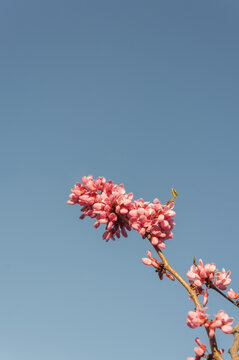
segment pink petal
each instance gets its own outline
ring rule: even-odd
[[[159,241],[157,237],[152,237],[151,240],[152,245],[155,246],[157,245]]]
[[[202,356],[204,353],[203,349],[200,347],[195,347],[194,350],[195,354],[199,356]]]
[[[152,264],[152,261],[150,259],[146,258],[142,258],[142,262],[146,265],[148,265],[148,266]]]
[[[215,330],[214,329],[210,329],[209,332],[209,337],[212,338],[214,336],[215,332]]]
[[[195,340],[196,344],[200,346],[202,345],[202,344],[199,338],[197,337]]]
[[[158,263],[152,260],[151,262],[152,264],[155,268],[159,268],[159,265],[157,264]]]
[[[137,217],[138,213],[137,214],[137,210],[131,210],[129,213],[130,216],[133,217]]]
[[[234,331],[233,330],[232,326],[228,325],[223,325],[221,328],[221,330],[225,333],[230,334]]]
[[[164,242],[162,241],[160,241],[157,246],[159,249],[165,249],[165,247],[166,247]]]

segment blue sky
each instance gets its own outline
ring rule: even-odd
[[[1,129],[1,215],[0,282],[1,286],[0,327],[0,358],[6,360],[108,360],[157,358],[182,359],[193,355],[194,339],[197,335],[207,344],[203,329],[191,330],[185,324],[186,314],[193,306],[181,286],[166,280],[160,282],[152,269],[144,266],[141,261],[149,247],[135,232],[128,238],[105,244],[101,238],[103,229],[94,230],[91,220],[79,221],[80,208],[66,205],[71,186],[84,175],[104,176],[118,183],[124,183],[126,190],[149,201],[157,197],[163,202],[169,199],[171,187],[175,187],[179,194],[176,209],[175,237],[167,243],[166,254],[172,265],[183,275],[187,272],[194,256],[232,270],[232,287],[239,291],[238,268],[238,145],[239,29],[238,25],[239,1],[144,0],[30,1],[2,0],[0,5],[1,69],[0,97]],[[222,308],[239,321],[238,312],[213,293],[209,299],[209,313],[214,314]],[[218,332],[218,345],[227,349],[232,341],[232,335],[223,335]]]

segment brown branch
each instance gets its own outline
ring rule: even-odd
[[[239,353],[238,355],[239,349],[239,322],[234,329],[233,333],[232,333],[234,336],[234,340],[232,345],[228,352],[230,353],[232,360],[239,360]]]
[[[210,288],[214,290],[220,294],[234,305],[237,307],[239,307],[239,302],[235,302],[232,300],[221,291],[212,283],[211,282],[208,284]]]
[[[202,306],[194,289],[192,289],[188,283],[176,272],[168,262],[165,256],[162,251],[155,246],[154,247],[155,249],[162,261],[164,265],[165,270],[169,271],[184,287],[189,293],[191,295],[192,299],[194,302],[195,306],[200,308],[202,310]],[[216,341],[215,336],[212,338],[209,337],[209,329],[206,329],[207,334],[209,339],[212,355],[212,360],[224,360],[224,359],[221,355],[218,350]],[[151,235],[147,235],[148,239],[150,240]],[[238,360],[239,360],[239,359],[235,359]]]
[[[194,302],[195,306],[200,308],[202,310],[202,306],[195,291],[171,266],[168,262],[165,256],[162,251],[155,246],[153,246],[156,251],[161,259],[163,263],[164,267],[164,269],[171,273],[184,287],[189,293],[191,295],[192,299]],[[212,355],[211,360],[224,360],[224,359],[221,355],[218,350],[217,344],[215,336],[214,335],[211,339],[209,336],[209,329],[205,328],[206,331],[209,339]],[[130,223],[129,222],[126,218],[121,215],[117,215],[121,218],[122,221],[127,223],[128,224]],[[147,237],[150,242],[151,236],[152,235],[148,234]]]

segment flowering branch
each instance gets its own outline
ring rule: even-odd
[[[200,339],[196,337],[195,341],[198,346],[194,348],[196,356],[186,360],[199,360],[203,357],[212,360],[223,360],[222,354],[224,350],[218,350],[215,335],[215,330],[220,329],[227,334],[233,333],[233,329],[231,325],[234,319],[229,317],[223,310],[219,311],[214,320],[208,320],[209,315],[204,312],[208,309],[203,308],[199,300],[198,295],[203,294],[203,306],[207,305],[208,297],[208,289],[211,288],[218,292],[235,305],[239,306],[239,301],[235,302],[230,299],[239,299],[239,294],[232,289],[228,291],[227,296],[220,290],[225,290],[231,281],[230,276],[231,272],[224,269],[218,273],[214,263],[204,265],[200,258],[197,266],[195,259],[187,275],[190,279],[188,284],[168,262],[162,250],[166,248],[165,241],[173,238],[174,218],[176,214],[173,209],[177,192],[172,188],[172,199],[167,202],[164,205],[156,198],[153,203],[146,202],[142,199],[133,201],[133,193],[127,194],[123,185],[115,185],[110,179],[107,183],[105,178],[99,176],[95,181],[91,175],[82,179],[82,184],[76,183],[69,197],[68,205],[80,204],[82,213],[80,217],[82,220],[87,216],[97,219],[94,225],[97,229],[101,224],[105,224],[106,228],[102,238],[107,242],[111,239],[114,240],[121,236],[128,237],[127,231],[134,229],[141,235],[143,239],[147,238],[156,251],[162,262],[158,262],[152,256],[150,251],[147,252],[148,258],[141,259],[145,265],[151,265],[155,268],[161,281],[165,273],[171,280],[177,279],[184,287],[188,292],[190,299],[194,301],[196,308],[194,311],[189,311],[186,322],[189,327],[194,328],[204,326],[206,330],[209,340],[211,349],[211,354],[206,355],[208,352],[205,345],[201,343]],[[237,357],[232,360],[239,360]],[[233,340],[236,344],[238,340]]]
[[[164,265],[165,270],[169,271],[184,287],[188,292],[191,296],[196,308],[202,309],[202,306],[195,291],[177,272],[168,262],[165,256],[162,251],[154,246],[155,249],[162,261]],[[222,360],[223,358],[218,350],[216,340],[214,335],[211,339],[209,336],[209,331],[210,330],[206,329],[207,334],[209,338],[210,345],[212,354],[212,359],[218,360]],[[150,234],[148,237],[150,241]]]
[[[231,298],[230,300],[230,297],[226,296],[223,292],[218,289],[213,283],[209,283],[208,286],[212,289],[219,293],[220,294],[234,305],[237,307],[239,307],[239,301],[234,302]]]

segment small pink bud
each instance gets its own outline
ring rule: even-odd
[[[165,275],[173,281],[175,281],[175,279],[173,275],[169,273],[165,273],[167,274]]]
[[[142,258],[142,262],[146,265],[148,266],[152,264],[152,261],[150,259],[146,258]]]
[[[208,296],[209,296],[208,292],[206,292],[204,293],[203,306],[205,307],[208,301]]]
[[[164,215],[162,214],[160,214],[157,219],[159,222],[163,221],[164,219]]]
[[[97,220],[94,224],[94,227],[97,228],[100,226],[100,222],[98,221]]]
[[[152,245],[155,246],[157,245],[159,241],[157,237],[152,237],[151,240]]]

